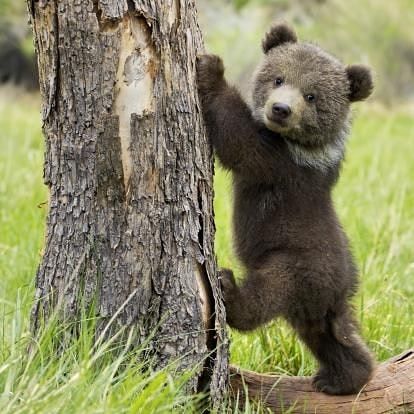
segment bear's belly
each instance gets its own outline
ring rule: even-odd
[[[256,197],[251,197],[236,201],[235,202],[233,218],[233,224],[234,246],[238,257],[244,265],[248,265],[266,254],[267,251],[283,248],[287,243],[286,235],[292,231],[292,221],[289,221],[282,207],[273,200],[270,205],[270,200],[262,196],[256,195]]]
[[[234,245],[238,257],[245,266],[256,266],[269,254],[276,251],[307,252],[313,251],[317,255],[328,255],[338,261],[352,262],[349,253],[346,237],[339,224],[336,215],[329,202],[312,203],[311,198],[302,192],[300,196],[295,192],[288,192],[266,191],[258,186],[240,187],[235,188],[233,223]]]

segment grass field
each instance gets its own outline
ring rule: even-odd
[[[59,358],[50,358],[51,345],[58,326],[51,326],[30,354],[27,347],[29,341],[28,320],[33,291],[33,279],[42,249],[47,194],[42,182],[42,139],[36,98],[24,98],[17,102],[10,94],[0,101],[0,381],[0,409],[2,413],[112,413],[193,412],[195,401],[183,396],[182,387],[186,377],[174,376],[174,366],[158,374],[142,374],[129,355],[120,354],[118,359],[107,364],[106,354],[111,344],[93,345],[90,326],[86,323],[80,339]],[[364,105],[358,108],[341,180],[335,191],[336,206],[352,242],[353,250],[361,271],[361,287],[354,306],[363,329],[363,334],[378,360],[383,360],[413,345],[414,283],[414,112],[409,109],[384,110],[377,107]],[[231,358],[233,363],[256,371],[308,375],[314,370],[314,361],[285,323],[276,322],[247,336],[232,332]],[[239,269],[231,250],[230,216],[231,212],[230,177],[218,169],[216,180],[216,197],[215,201],[217,232],[216,249],[220,265]],[[247,407],[245,412],[257,412],[257,408]],[[124,370],[118,371],[120,365],[126,366]]]

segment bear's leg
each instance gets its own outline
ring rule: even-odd
[[[347,313],[331,318],[328,317],[324,320],[317,323],[314,321],[302,325],[299,329],[299,333],[302,338],[318,360],[320,364],[320,369],[313,379],[313,383],[316,389],[323,392],[336,395],[357,393],[369,380],[373,370],[373,361],[370,352],[360,337],[357,332],[356,326]]]
[[[243,331],[252,330],[274,318],[278,313],[277,305],[274,293],[270,290],[265,277],[259,272],[251,273],[247,276],[243,285],[237,286],[234,279],[233,272],[228,269],[221,269],[219,276],[223,292],[226,311],[226,319],[228,324],[233,328]]]

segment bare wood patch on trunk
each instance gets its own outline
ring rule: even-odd
[[[127,13],[120,24],[124,27],[120,27],[121,37],[119,56],[119,61],[115,87],[116,91],[114,114],[119,117],[119,134],[121,141],[125,186],[127,189],[133,166],[133,161],[130,153],[131,135],[131,118],[132,114],[142,115],[145,112],[153,112],[154,99],[153,98],[153,79],[155,75],[154,70],[156,66],[153,47],[150,36],[149,30],[144,19],[135,16],[131,13]]]

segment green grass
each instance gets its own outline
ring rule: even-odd
[[[116,360],[108,357],[109,351],[114,351],[114,343],[101,341],[95,342],[93,332],[94,320],[86,317],[81,320],[80,336],[72,341],[56,356],[55,351],[59,346],[59,339],[69,327],[60,326],[51,321],[42,336],[33,345],[29,331],[29,315],[34,293],[34,278],[42,249],[46,210],[47,192],[42,182],[43,140],[40,128],[39,97],[19,96],[18,102],[14,102],[16,90],[1,90],[0,107],[0,177],[0,283],[0,410],[4,413],[80,413],[150,413],[195,412],[199,397],[188,398],[184,392],[186,380],[190,373],[178,374],[173,364],[160,372],[142,371],[142,363],[137,363],[144,348],[128,352],[128,343],[118,345]]]
[[[192,373],[176,374],[173,366],[157,372],[142,369],[144,364],[139,362],[141,350],[134,352],[128,351],[128,340],[121,346],[115,348],[114,341],[105,342],[101,341],[94,342],[93,321],[86,319],[82,320],[82,331],[78,339],[74,339],[56,358],[56,340],[65,332],[59,331],[59,325],[51,323],[29,353],[28,351],[29,337],[26,326],[27,315],[22,315],[18,311],[12,320],[10,337],[2,344],[0,362],[0,387],[2,391],[0,398],[0,406],[3,412],[10,413],[132,413],[170,413],[176,410],[189,413],[195,411],[198,397],[187,397],[184,392],[186,379]],[[114,352],[118,353],[116,358],[110,357]]]
[[[75,340],[55,358],[52,351],[59,336],[59,327],[52,324],[29,353],[28,321],[33,291],[33,279],[42,249],[47,193],[42,183],[43,146],[36,98],[26,98],[15,103],[13,94],[4,99],[0,99],[0,230],[0,410],[4,413],[127,413],[195,412],[197,401],[183,395],[186,376],[177,374],[172,366],[158,373],[142,372],[137,355],[126,352],[127,344],[119,349],[116,360],[110,360],[106,355],[115,344],[102,343],[93,345],[93,321],[83,320],[80,339]],[[413,256],[414,232],[414,114],[407,108],[392,112],[364,105],[358,109],[341,179],[335,191],[336,206],[352,242],[354,253],[361,270],[361,289],[355,301],[356,311],[362,325],[364,337],[380,361],[413,345],[414,329],[412,318],[414,311],[414,261]],[[313,359],[285,323],[277,321],[249,335],[232,332],[231,359],[233,363],[255,371],[307,375],[311,374],[315,367]],[[239,276],[243,273],[231,250],[231,176],[218,168],[215,183],[216,195],[215,204],[217,229],[216,250],[220,265],[235,268]],[[249,406],[243,412],[262,412],[260,408]]]

